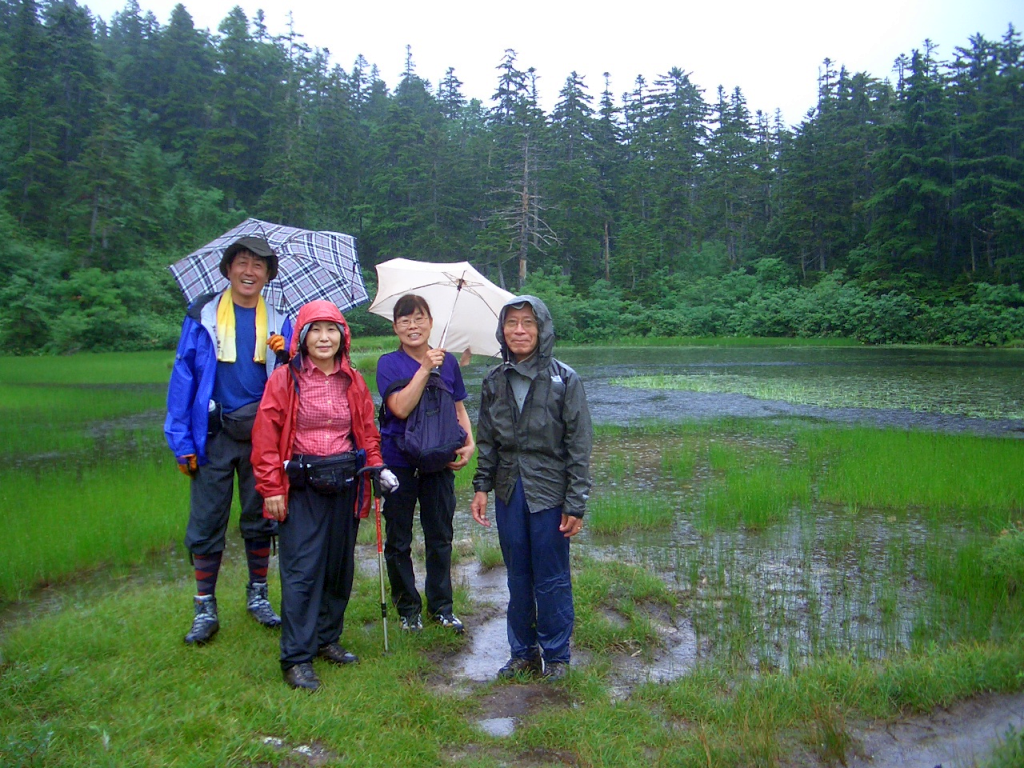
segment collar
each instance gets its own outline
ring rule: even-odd
[[[305,374],[309,374],[320,370],[312,361],[309,356],[304,354],[302,357],[301,371]],[[341,359],[335,358],[335,364],[333,369],[330,373],[324,375],[333,375],[338,373],[341,369]]]

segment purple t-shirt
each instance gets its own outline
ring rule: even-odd
[[[376,373],[376,382],[379,394],[383,397],[385,392],[393,382],[404,379],[412,379],[421,364],[400,348],[379,358]],[[404,434],[405,420],[399,419],[386,409],[381,431],[382,439],[382,455],[384,463],[389,466],[410,467],[410,463],[398,448],[395,439],[396,435]],[[466,400],[467,394],[457,359],[450,353],[446,353],[444,360],[439,372],[443,384],[451,393],[456,402]]]

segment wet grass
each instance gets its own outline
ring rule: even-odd
[[[1024,610],[1016,596],[1024,580],[1024,535],[1020,534],[1024,508],[1017,480],[1024,469],[1024,444],[1017,440],[817,425],[796,420],[772,423],[730,421],[687,427],[651,425],[600,430],[596,453],[591,532],[599,531],[600,509],[641,494],[669,500],[676,513],[650,537],[634,520],[619,526],[631,532],[633,557],[669,578],[689,598],[684,607],[707,658],[762,670],[796,670],[824,654],[849,654],[862,659],[885,659],[936,643],[1009,642],[1024,630]],[[618,469],[623,456],[654,457],[639,462],[631,477]],[[678,462],[678,472],[666,465],[666,455]]]
[[[35,765],[206,765],[273,764],[296,757],[295,748],[312,745],[326,751],[331,761],[367,765],[436,765],[447,745],[472,739],[464,714],[469,704],[455,695],[429,694],[423,678],[435,669],[426,652],[446,648],[452,640],[431,624],[415,639],[391,631],[391,655],[383,656],[375,574],[360,577],[347,616],[346,645],[364,659],[359,667],[339,669],[317,665],[326,690],[317,697],[291,691],[282,683],[277,659],[279,634],[257,628],[245,614],[243,600],[220,600],[222,629],[214,645],[199,650],[184,646],[180,636],[189,622],[188,588],[180,585],[152,586],[117,594],[82,607],[46,617],[11,634],[2,645],[6,662],[0,680],[0,696],[5,702],[0,719],[0,763],[17,747],[24,751],[35,745],[43,752]],[[222,593],[241,595],[246,574],[234,566],[222,572]],[[268,737],[282,740],[283,749],[266,743]],[[276,602],[277,582],[272,576],[271,592]],[[383,726],[389,737],[379,738]]]
[[[609,535],[619,535],[629,531],[666,529],[671,527],[677,513],[677,504],[674,500],[642,491],[613,491],[595,498],[589,506],[587,518],[591,530],[596,534]]]
[[[598,428],[593,472],[595,483],[587,529],[572,545],[577,621],[574,644],[592,658],[523,715],[514,735],[500,740],[480,733],[471,723],[502,683],[457,690],[447,682],[451,657],[473,639],[454,637],[431,624],[418,636],[401,635],[391,623],[391,654],[382,655],[377,564],[361,568],[342,640],[364,660],[357,668],[318,668],[326,687],[316,697],[290,691],[279,680],[277,634],[256,628],[244,613],[242,559],[228,559],[222,574],[222,633],[205,649],[188,649],[180,641],[191,617],[191,578],[112,580],[106,589],[7,625],[0,646],[0,765],[290,765],[311,762],[295,748],[320,750],[322,764],[494,766],[516,764],[781,766],[816,760],[841,765],[852,751],[848,721],[927,712],[982,691],[1021,691],[1024,662],[1024,505],[1018,487],[1024,463],[1024,441],[827,426],[801,421],[725,420],[712,423]],[[83,427],[83,446],[48,465],[16,455],[20,468],[0,472],[0,498],[8,525],[0,549],[0,587],[7,598],[91,569],[106,574],[180,538],[188,486],[164,452],[151,453],[160,426],[140,427],[135,446],[117,448]],[[664,648],[666,625],[692,627],[699,655],[695,669],[672,683],[642,685],[622,700],[609,683],[623,654],[647,658]],[[501,565],[494,528],[473,530],[473,557]],[[601,510],[623,507],[620,537],[598,533]],[[634,525],[640,497],[660,509],[657,525]],[[473,628],[473,596],[460,584],[454,608]],[[462,516],[473,470],[456,474]],[[374,541],[372,518],[361,525],[360,541]],[[279,601],[276,568],[271,573],[271,600]],[[82,366],[80,380],[105,376]],[[3,378],[0,387],[31,384]],[[1016,764],[1013,751],[999,766]]]
[[[1024,731],[1019,731],[1011,727],[1004,737],[1002,742],[998,745],[990,759],[984,764],[985,768],[1018,768],[1024,764]]]
[[[5,510],[4,536],[0,537],[0,601],[15,599],[29,589],[69,579],[83,569],[139,562],[146,552],[164,546],[181,536],[188,503],[188,484],[169,455],[97,464],[70,472],[61,471],[51,464],[38,464],[27,470],[0,470],[0,504]]]
[[[166,402],[166,386],[174,356],[171,351],[132,354],[97,354],[56,357],[0,358],[0,457],[9,458],[36,454],[87,450],[97,438],[95,425],[103,425],[100,437],[119,444],[124,442],[126,433],[138,440],[139,430],[135,423],[139,414],[149,413],[152,421],[159,419]],[[119,428],[115,422],[125,420]]]
[[[578,625],[574,633],[574,642],[578,647],[605,653],[613,651],[646,653],[648,657],[662,644],[650,615],[650,607],[673,608],[677,600],[660,578],[641,568],[623,563],[575,558],[574,594]]]

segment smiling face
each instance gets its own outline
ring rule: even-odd
[[[397,317],[392,326],[402,345],[407,351],[416,350],[427,346],[432,327],[432,318],[420,309],[416,309],[411,314]]]
[[[539,327],[532,308],[528,305],[519,309],[513,308],[507,310],[503,324],[503,333],[507,347],[518,362],[530,356],[538,347]]]
[[[260,294],[268,279],[268,267],[266,259],[256,256],[249,251],[243,250],[235,254],[227,271],[227,276],[231,286],[233,301],[240,306],[250,308],[256,306]]]
[[[327,364],[332,362],[340,349],[342,336],[341,331],[337,324],[329,321],[319,321],[312,323],[306,335],[305,344],[306,352],[314,364]]]

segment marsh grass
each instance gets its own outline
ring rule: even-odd
[[[1024,731],[1016,730],[1011,726],[993,752],[988,761],[984,764],[985,768],[1018,768],[1024,764]]]
[[[82,569],[139,562],[148,551],[165,546],[180,535],[188,501],[188,482],[176,469],[169,455],[134,461],[100,464],[70,473],[37,467],[37,471],[0,470],[0,505],[10,512],[5,515],[4,535],[0,539],[0,598],[11,600],[34,586],[67,580]]]
[[[651,492],[635,491],[612,491],[595,497],[590,504],[587,518],[590,529],[596,534],[607,535],[615,535],[630,531],[665,529],[671,527],[677,513],[678,501]]]
[[[45,748],[46,765],[171,765],[189,754],[188,764],[276,763],[283,757],[263,740],[268,736],[284,740],[286,754],[300,745],[320,744],[341,761],[367,765],[435,765],[447,744],[472,738],[463,714],[468,704],[455,696],[428,692],[423,678],[433,668],[423,650],[446,647],[452,639],[431,625],[415,640],[392,632],[392,654],[382,655],[375,577],[360,576],[348,613],[344,642],[364,660],[358,667],[339,669],[317,664],[325,690],[317,697],[289,690],[281,680],[278,658],[279,633],[261,630],[245,613],[243,601],[220,600],[222,628],[214,644],[202,649],[189,648],[180,641],[189,621],[189,590],[178,585],[128,590],[83,607],[39,619],[33,626],[14,631],[4,642],[4,657],[11,660],[0,681],[5,708],[0,723],[3,744],[38,742],[43,725],[54,734]],[[222,594],[241,594],[245,579],[244,569],[237,567],[222,570]],[[280,593],[272,575],[272,600]],[[378,738],[385,723],[389,738]]]
[[[861,428],[804,429],[795,436],[802,447],[821,461],[824,471],[819,483],[818,493],[821,500],[833,503],[851,503],[868,507],[902,509],[909,507],[927,508],[935,513],[949,512],[970,513],[969,519],[1000,529],[1024,512],[1024,487],[1015,480],[1024,475],[1024,441],[984,438],[975,436]]]
[[[572,559],[577,619],[575,644],[591,653],[549,700],[531,707],[507,739],[486,737],[471,725],[498,683],[457,691],[445,682],[451,657],[469,642],[429,624],[419,636],[402,636],[391,623],[391,655],[382,656],[377,564],[360,567],[342,641],[364,659],[357,668],[317,668],[326,686],[316,697],[288,690],[280,680],[277,633],[261,631],[246,615],[241,597],[246,576],[241,559],[226,561],[220,582],[222,631],[206,649],[186,648],[180,640],[191,618],[191,578],[112,580],[105,590],[6,627],[0,648],[0,763],[34,765],[288,765],[309,760],[290,750],[306,744],[325,750],[327,763],[389,766],[517,764],[534,758],[599,766],[790,764],[806,752],[841,763],[850,746],[846,724],[853,718],[889,718],[948,705],[980,691],[1015,691],[1024,687],[1024,608],[1021,604],[1021,441],[811,425],[803,421],[722,421],[683,425],[641,424],[597,429],[591,517]],[[59,458],[49,468],[37,462],[0,473],[0,501],[9,512],[0,555],[0,596],[6,599],[92,568],[101,577],[180,538],[188,486],[165,455],[139,450],[118,461],[95,449],[93,461]],[[663,642],[661,628],[672,623],[692,625],[700,654],[696,669],[671,684],[644,684],[624,700],[609,693],[618,653],[649,655]],[[657,499],[669,521],[649,529],[627,528],[613,560],[578,556],[589,547],[605,555],[595,533],[602,504],[635,507],[635,498]],[[19,358],[37,370],[0,365],[0,386],[20,386],[53,375],[53,367]],[[491,528],[472,542],[477,559],[501,561]],[[80,384],[109,384],[106,371],[70,360]],[[130,367],[135,376],[166,376],[168,356]],[[466,584],[456,584],[455,612],[472,617],[474,607]],[[80,423],[85,452],[102,444],[86,419]],[[729,495],[715,517],[706,511],[707,500]],[[770,478],[787,493],[758,497]],[[457,489],[468,492],[471,469],[456,474]],[[361,562],[373,560],[376,545],[362,543]],[[276,606],[280,588],[273,568],[270,595]],[[361,539],[373,530],[372,519],[361,524]],[[151,433],[126,427],[120,437]],[[282,749],[265,743],[267,736],[283,740]],[[12,369],[27,380],[3,378]]]
[[[97,440],[92,425],[114,421],[150,412],[155,422],[166,403],[166,384],[174,358],[173,352],[149,352],[145,353],[84,354],[66,357],[40,357],[0,358],[0,456],[9,457],[58,452],[85,451]]]
[[[574,632],[574,641],[580,647],[602,652],[618,650],[643,652],[649,654],[662,644],[650,616],[650,610],[657,606],[666,611],[677,606],[676,597],[667,589],[663,580],[646,570],[620,562],[595,560],[590,558],[575,558],[574,595],[576,599],[577,626]]]
[[[697,526],[705,532],[742,525],[752,530],[763,530],[771,525],[786,520],[794,509],[807,505],[811,498],[811,478],[804,468],[772,462],[762,465],[755,465],[741,474],[734,471],[712,484],[697,515]]]
[[[496,543],[488,540],[474,539],[474,552],[482,568],[488,570],[504,565],[503,557],[500,546]]]
[[[645,424],[598,431],[596,454],[638,458],[634,475],[598,471],[591,504],[590,534],[618,530],[644,535],[636,498],[664,499],[671,509],[657,516],[661,541],[648,557],[651,568],[666,573],[691,595],[690,619],[709,656],[760,669],[795,669],[824,654],[846,652],[863,659],[878,659],[935,643],[1006,641],[1024,628],[1024,609],[1014,597],[1024,574],[1024,550],[1010,522],[1022,519],[1017,487],[1024,444],[1015,440],[818,425],[796,420],[768,424],[727,420],[684,429]],[[692,457],[676,476],[664,468],[664,455]],[[692,534],[699,534],[702,542],[694,549]]]

